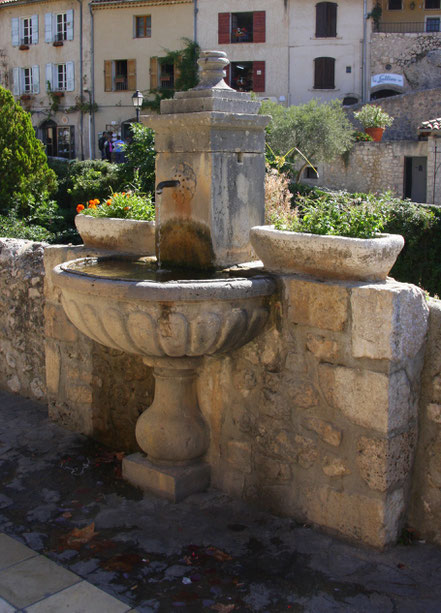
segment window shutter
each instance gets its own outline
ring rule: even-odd
[[[337,37],[337,4],[333,3],[328,3],[327,12],[328,34],[329,37]]]
[[[224,69],[226,73],[226,75],[224,78],[224,80],[228,86],[229,85],[231,88],[231,67],[229,63]]]
[[[52,64],[52,89],[58,92],[60,83],[58,73],[58,65],[54,64]]]
[[[12,92],[14,96],[18,96],[20,92],[20,68],[16,67],[14,67],[12,71]]]
[[[53,90],[53,69],[52,64],[46,64],[45,79],[46,77],[46,89],[54,91]]]
[[[336,37],[337,21],[337,4],[330,2],[321,2],[316,5],[316,37]]]
[[[34,65],[33,67],[32,65],[32,93],[37,94],[41,93],[40,92],[40,82],[39,71],[39,67],[38,65]]]
[[[322,2],[316,5],[316,30],[315,37],[326,37],[326,3]]]
[[[253,92],[265,92],[265,61],[257,61],[253,63]]]
[[[66,74],[67,88],[66,86],[67,91],[74,91],[75,89],[74,67],[74,62],[67,62],[66,65]]]
[[[67,12],[66,10],[67,24],[66,22],[67,30],[67,40],[73,40],[74,36],[74,11],[72,10],[68,10]]]
[[[137,38],[137,27],[136,29],[137,23],[137,16],[133,16],[133,38]]]
[[[265,11],[257,11],[253,13],[253,42],[258,43],[264,43],[266,34],[266,15]]]
[[[12,47],[13,46],[19,46],[20,42],[19,29],[19,18],[12,18],[11,23]]]
[[[150,60],[150,89],[157,89],[158,87],[158,58],[156,57],[151,57]]]
[[[322,57],[314,59],[314,89],[335,89],[335,58]]]
[[[45,43],[49,43],[53,42],[52,27],[52,14],[50,13],[46,13],[45,16],[44,20],[45,28]]]
[[[137,90],[136,89],[136,59],[129,59],[131,60],[127,60],[128,80],[128,90],[133,91]]]
[[[230,44],[230,13],[218,13],[218,44]]]
[[[31,17],[32,31],[32,44],[37,44],[38,42],[38,15],[34,15]]]
[[[105,61],[104,64],[104,91],[112,91],[112,61]]]

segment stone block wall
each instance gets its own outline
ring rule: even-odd
[[[0,238],[0,386],[4,389],[38,401],[44,401],[46,396],[44,337],[44,274],[43,259],[45,244],[15,239]]]
[[[276,512],[320,525],[354,540],[380,547],[395,540],[403,524],[409,499],[410,475],[416,446],[417,404],[428,309],[422,292],[417,288],[392,281],[376,284],[327,283],[294,276],[281,277],[281,300],[276,309],[274,324],[256,340],[227,358],[208,359],[199,378],[199,394],[202,410],[211,427],[212,437],[208,460],[212,466],[212,479],[215,486]]]
[[[367,142],[355,143],[347,158],[340,157],[329,163],[319,166],[319,179],[301,181],[310,185],[321,185],[333,189],[340,189],[352,192],[382,192],[390,190],[399,197],[403,197],[404,187],[404,157],[428,157],[428,180],[432,178],[430,171],[433,167],[429,163],[432,158],[431,143],[425,142],[402,141],[393,143],[384,142],[378,143]],[[438,188],[437,193],[441,198],[441,176],[437,176]],[[427,193],[428,197],[432,195],[432,190],[428,189]],[[432,180],[427,185],[433,186]]]
[[[416,531],[417,535],[421,538],[441,544],[441,351],[441,302],[437,300],[429,300],[430,313],[427,346],[421,384],[422,388],[421,395],[419,417],[419,439],[413,476],[412,495],[409,518],[409,523]]]
[[[380,547],[395,541],[405,521],[411,494],[410,521],[421,529],[425,537],[441,543],[441,517],[439,513],[440,431],[440,387],[441,354],[439,350],[440,302],[430,302],[429,340],[422,377],[423,391],[419,418],[420,435],[417,440],[418,401],[429,308],[422,292],[413,286],[390,281],[379,283],[322,282],[305,276],[278,276],[279,292],[273,303],[270,323],[254,341],[230,355],[205,358],[197,383],[201,409],[212,431],[207,459],[212,467],[212,486],[278,513],[321,526],[350,539]],[[36,399],[34,379],[42,380],[40,400],[47,399],[50,416],[58,423],[103,441],[118,450],[135,450],[134,427],[138,414],[152,403],[153,382],[151,370],[137,357],[102,347],[80,334],[65,317],[58,290],[52,286],[49,272],[57,263],[93,253],[83,247],[53,246],[3,239],[0,252],[2,301],[1,338],[1,387],[11,390],[10,380],[17,376],[19,393]],[[43,296],[43,250],[47,277]],[[415,473],[411,482],[415,455]]]

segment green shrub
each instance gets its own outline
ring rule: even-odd
[[[4,237],[24,239],[42,242],[54,242],[54,235],[46,229],[38,225],[30,224],[13,216],[0,216],[0,236]]]
[[[46,155],[42,144],[36,137],[30,116],[19,104],[15,102],[11,92],[0,86],[0,209],[6,213],[12,205],[18,207],[20,215],[26,216],[29,211],[27,207],[29,196],[39,196],[53,192],[56,187],[56,177],[54,172],[48,167]]]
[[[151,221],[155,220],[155,207],[152,201],[152,196],[149,194],[145,195],[131,191],[126,192],[119,192],[111,194],[108,198],[101,202],[98,198],[89,200],[87,206],[80,203],[76,209],[78,213],[95,217],[119,218],[128,219]]]
[[[71,206],[75,206],[89,197],[89,194],[94,194],[94,197],[103,200],[110,191],[119,189],[121,183],[121,179],[118,170],[118,165],[109,163],[101,160],[87,160],[85,161],[75,161],[70,166],[68,179],[69,185],[66,192],[70,195]]]
[[[361,123],[364,128],[378,127],[383,128],[390,127],[395,120],[379,106],[372,104],[366,104],[358,111],[354,113],[354,117]]]
[[[135,181],[139,181],[139,186],[142,192],[146,193],[155,191],[155,161],[156,155],[154,147],[154,132],[149,128],[141,124],[131,124],[132,138],[130,142],[125,148],[125,162],[118,165],[119,186],[113,189],[122,189],[129,188]]]

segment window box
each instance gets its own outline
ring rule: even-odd
[[[29,45],[25,44],[21,44],[19,47],[19,50],[29,50]]]
[[[59,40],[61,41],[54,41],[53,44],[54,47],[58,47],[63,46],[63,41]]]
[[[22,94],[20,97],[21,100],[24,101],[28,101],[32,99],[32,96],[29,94]]]
[[[62,91],[55,91],[51,93],[53,94],[53,96],[60,98],[64,97],[64,92]]]

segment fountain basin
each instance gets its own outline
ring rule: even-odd
[[[268,297],[275,292],[275,281],[265,274],[257,274],[247,277],[224,276],[220,278],[158,282],[129,280],[94,276],[90,271],[99,258],[87,258],[62,264],[54,268],[54,282],[61,288],[63,306],[71,322],[87,336],[106,346],[147,357],[193,357],[227,352],[235,349],[250,341],[264,326],[268,317]]]

